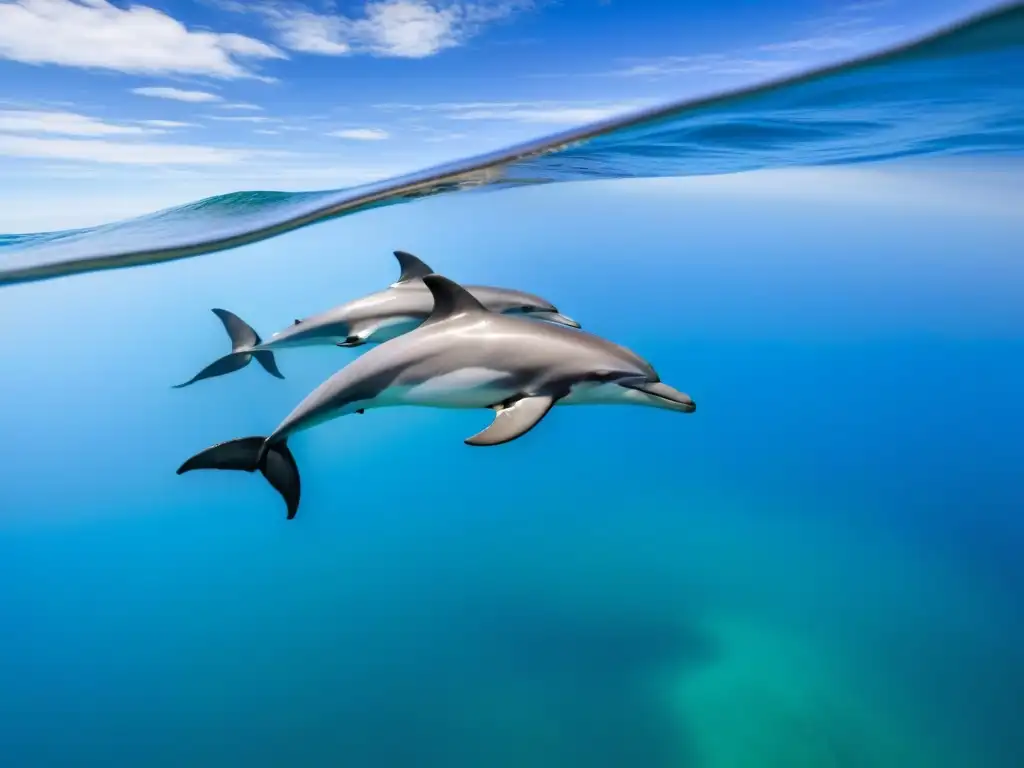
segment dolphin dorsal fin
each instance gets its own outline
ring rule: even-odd
[[[440,321],[456,315],[475,313],[491,313],[488,309],[483,305],[468,291],[460,285],[449,279],[437,274],[429,274],[422,279],[433,297],[434,305],[431,313],[423,323],[423,325]]]
[[[433,270],[425,263],[417,257],[405,251],[394,251],[393,253],[399,263],[401,273],[399,278],[395,284],[399,284],[411,281],[433,273]]]

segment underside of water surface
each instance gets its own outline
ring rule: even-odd
[[[206,199],[136,219],[86,229],[0,236],[0,284],[37,280],[89,271],[149,264],[201,255],[254,242],[330,218],[458,191],[507,188],[559,182],[719,174],[798,166],[844,165],[919,157],[980,156],[1020,156],[1024,142],[1024,8],[1015,1],[879,54],[779,81],[612,120],[449,165],[351,189],[310,192],[239,192]]]

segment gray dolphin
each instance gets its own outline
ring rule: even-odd
[[[327,345],[351,347],[380,343],[408,332],[417,327],[431,312],[433,300],[423,281],[423,277],[432,273],[431,268],[415,256],[405,251],[394,251],[401,270],[399,278],[386,289],[349,302],[302,320],[296,319],[293,325],[275,334],[264,343],[252,328],[235,315],[222,309],[213,310],[223,321],[232,341],[232,352],[208,366],[187,382],[174,386],[179,389],[201,380],[230,373],[245,367],[253,356],[272,375],[282,378],[272,353],[278,349]],[[488,286],[465,286],[488,309],[507,314],[518,314],[579,329],[579,323],[561,314],[547,299],[522,291]]]
[[[286,501],[288,519],[295,517],[301,493],[298,467],[286,441],[291,435],[338,417],[379,407],[414,405],[448,408],[490,408],[496,413],[490,426],[464,441],[471,446],[495,446],[516,439],[535,427],[555,404],[637,404],[690,413],[696,409],[693,399],[661,382],[653,367],[630,350],[594,335],[491,311],[460,285],[436,274],[422,278],[434,302],[431,314],[419,327],[370,350],[333,375],[303,400],[269,436],[244,438],[217,444],[186,460],[177,471],[178,475],[196,469],[259,470]]]

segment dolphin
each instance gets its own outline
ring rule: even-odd
[[[686,413],[696,411],[691,397],[661,382],[653,366],[630,350],[590,333],[490,311],[469,291],[443,276],[432,274],[421,278],[434,302],[432,312],[416,329],[371,349],[341,369],[308,395],[269,436],[243,438],[219,443],[189,458],[176,470],[178,475],[198,469],[260,471],[286,502],[288,519],[293,519],[299,507],[300,481],[298,466],[286,442],[293,434],[341,416],[382,407],[409,405],[495,411],[491,425],[464,441],[470,446],[492,446],[510,442],[532,430],[555,405],[628,404],[651,406]]]
[[[245,367],[253,356],[272,375],[282,378],[272,353],[278,349],[326,345],[353,347],[380,343],[415,329],[430,313],[434,302],[422,279],[433,270],[416,256],[404,251],[394,251],[394,255],[399,262],[400,276],[388,288],[304,319],[296,319],[293,325],[275,334],[264,343],[253,329],[235,315],[222,309],[213,310],[224,323],[232,342],[232,351],[205,368],[188,381],[173,387],[181,388],[201,380],[230,373]],[[575,328],[581,327],[576,321],[562,314],[546,299],[523,291],[489,286],[465,286],[467,290],[489,309],[506,314],[517,314]]]

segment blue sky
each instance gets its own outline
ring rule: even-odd
[[[972,0],[628,0],[265,0],[143,0],[133,5],[105,0],[0,0],[0,179],[0,202],[16,201],[22,219],[38,226],[73,226],[239,189],[310,189],[340,187],[407,172],[653,104],[750,83],[880,48],[984,5]],[[55,211],[55,195],[78,201],[72,210]],[[0,221],[9,232],[10,210]]]

